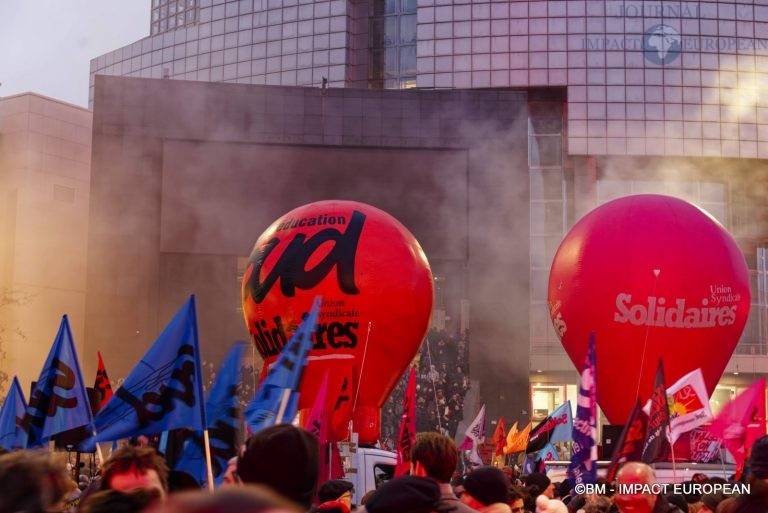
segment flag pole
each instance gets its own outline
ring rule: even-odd
[[[212,464],[210,447],[209,434],[207,427],[203,432],[204,438],[204,443],[206,460],[207,474],[207,481],[209,493],[214,494],[214,483],[212,469]]]
[[[98,442],[94,445],[96,445],[96,451],[101,467],[104,463],[104,459],[102,451]]]
[[[671,432],[668,433],[668,438],[670,442],[671,454],[672,459],[672,463],[673,481],[677,483],[676,474],[676,464],[675,459],[674,444],[672,441]]]
[[[291,390],[290,388],[286,388],[283,390],[283,394],[277,415],[275,421],[275,425],[281,424],[283,421],[283,417],[287,408],[287,405],[290,398]]]

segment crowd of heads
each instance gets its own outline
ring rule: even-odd
[[[359,504],[353,504],[353,483],[343,479],[321,480],[319,476],[319,443],[313,434],[291,425],[278,425],[263,430],[250,437],[237,458],[230,462],[225,485],[210,493],[195,486],[174,486],[177,476],[169,470],[163,457],[152,447],[125,446],[114,451],[99,469],[94,478],[83,491],[56,453],[26,450],[0,455],[0,513],[49,513],[68,512],[99,513],[284,513],[288,512],[363,513],[635,513],[768,513],[768,435],[760,439],[753,446],[744,479],[751,487],[750,494],[728,497],[720,493],[673,495],[643,491],[630,492],[626,485],[654,485],[657,481],[654,470],[644,463],[628,462],[616,474],[617,493],[607,482],[603,493],[574,494],[566,481],[555,483],[544,473],[519,474],[515,467],[479,466],[464,474],[459,472],[459,452],[454,441],[440,432],[419,432],[412,446],[409,474],[386,481],[375,490],[361,490]],[[723,478],[694,474],[691,482],[702,484],[726,484]]]
[[[469,377],[469,341],[467,332],[450,334],[443,330],[430,329],[416,359],[418,366],[416,381],[416,394],[417,432],[436,431],[455,437],[458,424],[464,417],[464,399],[470,386]],[[393,447],[392,441],[397,438],[402,412],[403,397],[408,377],[406,373],[396,386],[383,407],[381,416],[382,438],[389,449]]]

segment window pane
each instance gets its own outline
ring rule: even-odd
[[[416,75],[416,45],[410,45],[408,46],[404,46],[400,48],[400,75],[405,76]]]
[[[168,9],[166,5],[162,5],[160,8],[160,17],[163,18],[167,17],[168,13]]]
[[[160,21],[160,30],[161,32],[166,31],[168,27],[168,23],[167,18],[165,18]]]
[[[372,15],[392,14],[397,12],[397,0],[373,0],[372,11]]]
[[[397,21],[398,21],[396,16],[390,16],[385,18],[385,26],[384,43],[387,47],[395,44],[397,40]]]
[[[562,137],[558,135],[553,136],[529,136],[530,146],[529,148],[530,162],[531,167],[548,166],[559,166],[561,163],[562,153]]]
[[[402,89],[415,88],[416,86],[416,77],[414,76],[412,77],[401,77],[399,85],[399,88]]]
[[[160,2],[158,1],[160,0],[153,0],[153,7],[158,7]]]
[[[175,27],[175,23],[176,19],[175,14],[174,16],[170,16],[168,19],[168,28],[172,29],[173,28]]]
[[[187,7],[190,8],[195,7],[196,4],[196,0],[187,0]]]
[[[185,24],[185,18],[184,14],[179,14],[177,17],[177,26],[181,27],[182,26]]]
[[[188,10],[186,13],[186,23],[189,24],[193,23],[195,20],[195,11],[193,10]]]
[[[394,78],[398,77],[398,65],[397,61],[398,53],[398,48],[394,47],[392,48],[388,48],[384,50],[384,78]]]
[[[400,36],[399,40],[400,44],[415,44],[417,36],[416,33],[416,14],[400,15]]]
[[[417,0],[401,0],[401,11],[404,12],[416,12],[417,4]]]
[[[176,1],[174,0],[170,2],[169,2],[168,6],[169,12],[171,15],[176,13]]]

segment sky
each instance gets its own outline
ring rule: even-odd
[[[150,0],[0,0],[0,96],[8,96],[24,92],[33,92],[84,107],[88,106],[90,59],[133,42],[149,35]]]

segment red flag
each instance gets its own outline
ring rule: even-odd
[[[609,482],[613,482],[620,467],[625,463],[629,461],[640,461],[643,450],[643,443],[646,437],[647,417],[642,410],[639,399],[638,399],[626,423],[619,439],[616,445],[611,463],[607,472],[606,478]]]
[[[757,402],[756,407],[752,409],[751,417],[747,426],[746,443],[747,448],[752,446],[756,440],[766,434],[766,391],[764,385],[759,391],[759,396]]]
[[[329,371],[326,371],[319,390],[314,402],[313,406],[304,424],[304,429],[316,435],[321,443],[327,438],[329,423],[327,418],[328,408],[326,404],[329,378]]]
[[[332,395],[330,399],[332,407],[331,414],[331,428],[333,433],[340,433],[346,431],[352,418],[352,405],[353,393],[352,366],[350,365],[345,367],[342,371],[334,371],[334,375],[331,377],[330,390],[336,391],[335,399]]]
[[[100,398],[99,405],[99,409],[103,408],[112,396],[113,392],[111,386],[100,352],[97,352],[98,358],[98,365],[97,374],[94,386],[94,390],[98,392]]]
[[[319,474],[321,482],[331,479],[339,478],[344,476],[340,454],[334,439],[331,424],[331,408],[327,400],[329,384],[329,372],[326,371],[315,401],[303,428],[313,433],[318,437],[320,453],[319,458]]]
[[[669,406],[668,405],[662,360],[659,359],[656,381],[651,398],[651,409],[647,429],[646,438],[642,454],[642,462],[649,463],[664,460],[669,452],[670,446],[667,434],[670,422]]]
[[[499,420],[495,431],[493,435],[492,440],[496,447],[495,452],[495,456],[500,456],[504,455],[503,450],[506,444],[506,432],[504,420],[503,415]]]
[[[397,462],[395,472],[395,478],[404,475],[410,470],[411,456],[411,448],[415,440],[416,434],[416,413],[415,409],[416,401],[415,393],[416,389],[416,373],[413,366],[410,371],[407,387],[404,395],[403,408],[403,412],[399,431],[397,451]]]
[[[755,412],[759,415],[760,408],[759,403],[765,392],[765,377],[756,382],[725,405],[708,429],[710,433],[722,440],[724,445],[733,456],[736,462],[737,468],[741,468],[746,458],[746,441],[747,427]]]

